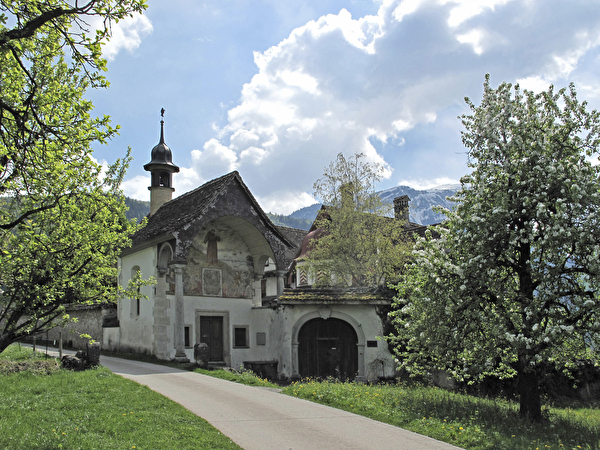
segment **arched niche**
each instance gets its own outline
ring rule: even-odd
[[[290,244],[285,239],[276,229],[266,223],[254,210],[244,211],[245,208],[240,205],[236,208],[233,203],[223,203],[219,208],[212,208],[192,223],[179,234],[174,259],[187,261],[195,237],[200,233],[205,233],[214,224],[224,224],[236,231],[248,247],[256,265],[261,257],[266,256],[275,262],[277,270],[286,270],[286,253]]]
[[[174,255],[173,249],[170,243],[166,242],[160,246],[158,254],[158,261],[157,268],[159,277],[164,277],[168,271],[170,262],[173,260],[173,253]]]

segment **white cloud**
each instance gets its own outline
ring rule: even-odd
[[[520,88],[538,93],[547,90],[552,83],[552,82],[539,76],[525,77],[527,78],[518,79],[517,82],[519,84]]]
[[[575,42],[573,46],[561,54],[554,54],[552,57],[552,62],[554,66],[554,78],[568,78],[571,74],[578,66],[580,61],[591,49],[600,46],[600,30],[596,29],[591,33],[585,30],[575,33]]]
[[[125,18],[112,26],[112,35],[109,41],[103,47],[103,56],[109,60],[113,60],[122,49],[132,52],[140,46],[143,36],[150,34],[153,30],[152,22],[143,14],[134,14],[133,16]]]
[[[198,150],[193,150],[191,154],[192,158],[192,166],[199,175],[199,179],[207,180],[207,174],[216,173],[223,174],[235,170],[237,166],[237,156],[234,150],[222,144],[216,139],[211,139],[204,144],[202,151]]]
[[[257,165],[261,163],[267,155],[267,151],[261,148],[254,147],[250,147],[240,152],[240,159],[242,164],[246,163],[251,164]]]
[[[398,6],[393,10],[393,16],[396,21],[401,22],[405,16],[415,13],[427,0],[404,0],[399,2]]]
[[[317,201],[309,194],[305,192],[293,191],[279,191],[278,193],[265,196],[258,196],[257,200],[261,207],[266,212],[274,212],[287,215],[301,208],[315,204]]]
[[[465,150],[460,141],[461,124],[457,116],[468,112],[463,100],[466,95],[478,104],[485,74],[490,72],[494,86],[503,81],[518,82],[523,88],[539,91],[554,83],[558,86],[582,80],[586,90],[600,98],[600,89],[596,79],[600,38],[600,12],[582,2],[510,0],[383,0],[377,14],[353,18],[347,10],[323,16],[291,31],[288,37],[261,52],[253,52],[257,73],[243,85],[237,104],[228,110],[225,123],[215,126],[215,136],[191,154],[191,164],[174,178],[178,194],[232,170],[238,170],[266,211],[290,212],[315,201],[309,193],[314,182],[340,151],[349,156],[357,152],[363,152],[369,161],[384,164],[387,184],[407,184],[416,188],[427,188],[454,183],[467,172]]]
[[[479,29],[473,29],[466,33],[455,36],[460,43],[471,44],[475,53],[479,55],[483,53],[484,49],[483,44],[486,32],[481,28]]]
[[[140,175],[135,177],[128,179],[123,182],[121,187],[125,196],[144,201],[150,201],[150,194],[148,189],[151,181],[150,176],[144,176]]]
[[[493,11],[497,5],[502,5],[514,0],[442,0],[440,4],[454,4],[449,14],[447,23],[452,27],[457,27],[470,19],[482,13],[488,9]]]
[[[418,190],[428,190],[436,188],[444,188],[448,186],[453,186],[460,185],[460,180],[454,179],[447,177],[439,177],[441,178],[429,179],[407,179],[401,180],[396,184],[399,186],[408,186]]]
[[[181,167],[179,173],[173,175],[173,187],[175,188],[175,192],[173,194],[174,197],[181,195],[198,187],[206,181],[209,180],[202,179],[199,174],[199,172],[195,167],[189,168]]]

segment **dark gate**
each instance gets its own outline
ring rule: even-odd
[[[200,342],[208,344],[209,356],[209,361],[219,362],[223,360],[223,316],[200,316]]]
[[[339,379],[354,379],[358,370],[358,339],[356,333],[351,325],[340,319],[328,318],[330,319],[313,319],[304,324],[299,333],[299,345],[298,350],[299,370],[301,377],[333,377]]]

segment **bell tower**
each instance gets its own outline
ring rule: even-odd
[[[164,117],[165,109],[161,108],[160,135],[160,142],[151,150],[151,161],[144,166],[144,170],[151,172],[151,186],[149,187],[151,199],[150,200],[150,215],[152,215],[165,203],[171,200],[174,189],[172,186],[172,174],[179,172],[179,167],[172,163],[172,154],[171,150],[166,144],[164,138]]]

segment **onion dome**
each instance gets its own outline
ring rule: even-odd
[[[158,169],[166,170],[170,172],[179,172],[179,167],[173,164],[172,159],[172,152],[165,142],[164,137],[164,114],[165,110],[161,109],[161,122],[160,142],[151,150],[151,161],[144,166],[144,170],[151,171]]]

